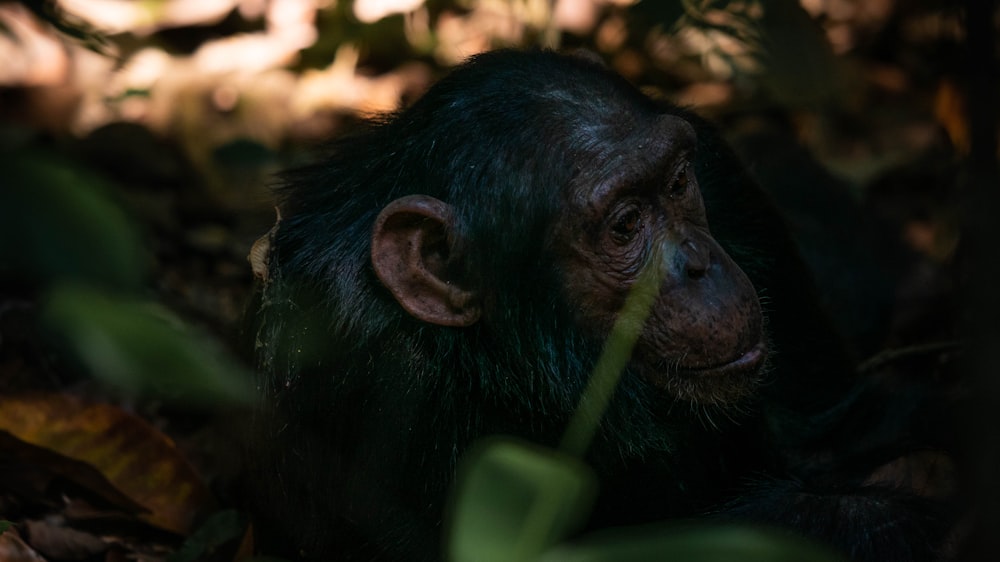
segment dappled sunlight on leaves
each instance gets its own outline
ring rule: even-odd
[[[69,63],[67,54],[61,42],[34,18],[25,7],[15,3],[2,3],[0,7],[0,29],[4,29],[8,33],[0,33],[0,60],[6,61],[0,67],[0,85],[17,85],[34,86],[55,84],[61,81],[68,70]]]
[[[129,31],[140,35],[150,33],[160,28],[196,24],[207,24],[219,21],[239,3],[237,0],[178,0],[147,2],[123,2],[116,0],[59,0],[57,4],[67,11],[89,22],[98,28],[108,33],[117,33]]]
[[[424,4],[425,0],[355,0],[353,4],[353,11],[358,20],[364,23],[373,23],[383,18],[394,14],[410,12],[417,9]]]
[[[481,2],[469,13],[445,12],[439,19],[436,30],[439,40],[435,53],[436,60],[445,65],[454,65],[471,56],[495,48],[516,45],[523,40],[526,30],[525,22],[521,19],[503,2]]]
[[[333,110],[354,111],[364,114],[376,114],[396,109],[403,93],[407,90],[409,84],[427,84],[430,80],[430,72],[426,67],[418,64],[403,66],[396,70],[376,77],[367,77],[357,73],[358,51],[354,46],[346,45],[337,51],[337,56],[329,66],[320,70],[307,70],[301,77],[291,102],[292,115],[298,120],[305,120],[317,112]]]

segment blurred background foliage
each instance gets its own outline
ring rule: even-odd
[[[970,145],[963,3],[957,0],[378,0],[0,0],[0,380],[1,394],[42,393],[79,431],[54,443],[38,425],[25,430],[18,409],[0,408],[0,442],[8,458],[44,460],[51,479],[22,486],[0,486],[0,516],[25,528],[26,513],[56,513],[72,523],[45,526],[46,533],[0,534],[0,557],[28,549],[56,559],[80,559],[117,549],[146,560],[161,560],[190,530],[151,525],[167,517],[157,511],[140,516],[131,501],[98,490],[130,487],[75,451],[107,427],[87,422],[88,402],[64,401],[65,394],[117,405],[123,414],[117,425],[168,434],[223,504],[232,503],[234,418],[249,404],[251,389],[240,326],[254,280],[245,256],[276,219],[267,188],[274,172],[314,158],[314,147],[366,117],[410,104],[438,77],[470,55],[502,46],[589,50],[648,93],[695,109],[720,123],[754,173],[767,181],[822,281],[837,320],[866,356],[888,348],[945,340],[954,337],[954,257],[959,238],[959,186]],[[127,513],[132,525],[81,537],[58,482],[71,481],[107,510]],[[221,560],[247,556],[248,548],[231,512],[222,512],[215,524],[244,542],[213,552]],[[214,539],[201,533],[172,559],[204,559]],[[136,451],[126,442],[103,449],[106,455],[133,458]],[[157,453],[152,465],[176,466],[174,454]],[[207,501],[182,507],[187,515],[215,508]],[[557,559],[581,559],[598,551],[553,553]],[[863,265],[845,277],[843,259]],[[665,548],[687,548],[684,536]]]
[[[275,171],[313,158],[312,148],[365,117],[407,105],[451,66],[476,53],[498,47],[586,48],[652,95],[693,107],[722,124],[757,175],[771,181],[797,235],[815,250],[806,252],[837,309],[839,297],[853,298],[853,277],[842,279],[833,254],[846,252],[870,263],[892,262],[909,284],[884,283],[889,300],[947,301],[948,282],[938,269],[951,261],[958,236],[955,196],[956,164],[970,147],[958,53],[964,40],[963,9],[956,0],[688,0],[673,2],[608,0],[29,0],[0,2],[0,137],[7,186],[0,198],[0,266],[8,320],[20,329],[6,338],[5,353],[45,377],[0,375],[0,386],[33,378],[58,384],[75,378],[86,359],[46,355],[47,347],[11,348],[33,316],[32,306],[65,282],[89,284],[114,299],[123,294],[155,301],[229,345],[234,343],[253,280],[245,259],[251,245],[275,221],[267,187]],[[853,226],[858,205],[877,217],[885,245],[919,256],[921,270],[868,248],[870,225]],[[784,174],[754,150],[764,145],[770,162],[815,160],[819,183],[836,183],[833,196],[800,180],[810,171]],[[46,316],[63,350],[87,348],[63,312]],[[895,332],[938,335],[922,309],[905,325]],[[860,305],[838,320],[846,331],[875,322]],[[125,309],[107,301],[106,327],[124,322]],[[866,355],[895,340],[878,335],[859,346]],[[201,349],[195,363],[222,365],[217,351]],[[159,360],[119,371],[156,371]],[[89,376],[109,371],[108,362],[89,365]],[[830,203],[847,211],[822,216]]]

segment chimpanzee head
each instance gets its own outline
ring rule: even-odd
[[[612,446],[633,451],[667,440],[660,417],[677,403],[690,406],[677,410],[735,409],[755,394],[766,353],[761,309],[753,285],[711,234],[699,183],[699,138],[685,113],[650,99],[618,76],[590,60],[550,53],[502,51],[480,55],[445,77],[411,107],[336,142],[324,162],[289,174],[278,192],[282,219],[272,236],[257,335],[267,401],[294,409],[299,423],[312,416],[328,425],[339,400],[381,402],[411,423],[435,408],[434,423],[460,425],[467,437],[501,431],[536,438],[558,434],[574,408],[627,295],[645,273],[656,279],[652,305],[605,423]]]
[[[288,173],[277,193],[281,220],[269,236],[266,269],[255,267],[264,279],[256,330],[264,405],[258,454],[267,481],[280,482],[262,510],[298,544],[321,553],[396,527],[401,534],[385,540],[402,546],[436,536],[422,521],[436,522],[459,456],[479,436],[502,433],[552,445],[559,441],[615,324],[631,317],[620,313],[626,298],[640,291],[652,305],[587,458],[603,474],[617,473],[636,459],[658,458],[661,466],[673,466],[676,449],[696,442],[705,459],[677,463],[685,471],[656,479],[677,489],[707,489],[681,480],[709,479],[712,493],[698,493],[700,502],[724,489],[715,430],[711,412],[751,411],[766,353],[762,316],[755,288],[708,229],[713,212],[724,216],[716,231],[755,279],[769,279],[775,270],[761,255],[761,240],[774,240],[772,222],[744,210],[763,206],[744,197],[760,197],[733,162],[704,123],[678,109],[654,101],[605,68],[587,59],[546,52],[500,51],[476,56],[436,84],[417,103],[334,142],[320,163]],[[691,506],[676,498],[664,501],[675,514]],[[331,528],[319,522],[351,521]]]
[[[448,86],[463,79],[463,72],[490,72],[494,55],[484,55],[432,92],[412,113],[434,106],[426,117],[438,129],[424,138],[422,173],[437,169],[436,158],[445,160],[453,176],[435,178],[447,190],[434,196],[407,172],[396,179],[409,193],[387,203],[376,217],[371,240],[371,263],[381,283],[408,314],[427,324],[465,329],[478,323],[503,324],[511,318],[502,292],[512,290],[496,280],[505,277],[540,277],[534,269],[549,268],[551,286],[523,286],[509,293],[522,300],[526,291],[556,292],[555,304],[572,310],[573,328],[596,342],[607,337],[627,295],[644,270],[655,269],[659,292],[631,359],[631,368],[651,383],[684,401],[723,405],[752,395],[765,354],[761,309],[750,281],[711,235],[694,167],[697,139],[693,127],[681,117],[665,114],[616,78],[586,61],[571,61],[569,77],[557,67],[535,75],[547,78],[542,85],[523,76],[536,70],[505,67],[503,72],[490,74],[483,96],[454,98]],[[554,61],[526,59],[542,66]],[[444,125],[450,119],[468,123]]]

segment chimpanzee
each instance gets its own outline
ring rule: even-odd
[[[597,472],[601,487],[589,530],[698,515],[776,524],[829,543],[862,560],[929,559],[943,530],[935,511],[911,494],[871,482],[874,469],[908,453],[875,438],[835,440],[837,421],[856,393],[852,365],[818,305],[811,280],[775,210],[709,124],[687,111],[650,98],[592,59],[544,51],[498,51],[476,56],[444,78],[412,106],[335,142],[323,162],[287,174],[277,192],[280,219],[257,254],[263,283],[256,312],[256,342],[263,400],[255,441],[257,530],[268,553],[322,560],[439,560],[443,505],[460,457],[477,438],[502,433],[550,446],[558,443],[627,294],[643,271],[659,272],[658,295],[586,459]]]

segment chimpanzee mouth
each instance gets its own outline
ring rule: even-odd
[[[729,362],[708,366],[659,363],[658,367],[650,371],[641,372],[649,382],[663,390],[674,399],[703,407],[719,407],[728,412],[738,411],[740,404],[745,404],[757,395],[758,389],[764,380],[767,356],[767,344],[763,341],[754,345]]]
[[[689,377],[725,377],[743,374],[756,373],[763,365],[767,355],[765,342],[759,342],[733,361],[722,364],[706,367],[690,367],[680,366],[677,370],[677,374]]]

